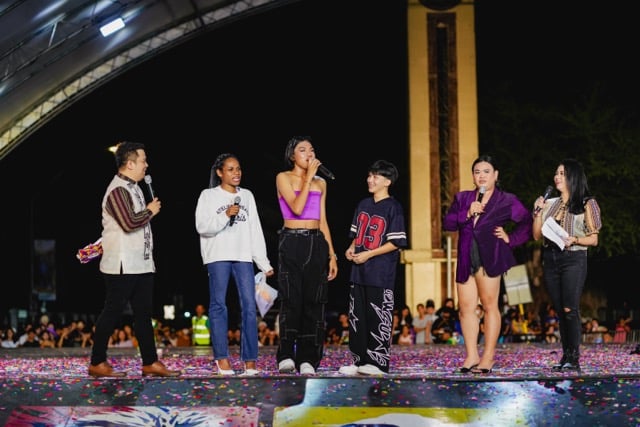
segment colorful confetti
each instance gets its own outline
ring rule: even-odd
[[[293,425],[340,426],[360,420],[386,420],[390,417],[401,427],[403,420],[436,422],[440,425],[508,425],[556,425],[639,425],[640,419],[640,354],[633,354],[635,344],[588,344],[581,347],[581,372],[557,372],[549,368],[560,357],[561,349],[557,344],[500,344],[493,372],[487,375],[462,374],[457,372],[464,358],[464,349],[461,345],[393,346],[390,374],[383,377],[343,376],[336,372],[340,366],[351,363],[347,346],[326,347],[324,358],[315,377],[278,373],[274,347],[261,347],[257,366],[261,373],[258,377],[217,376],[210,349],[183,347],[164,349],[160,358],[166,366],[184,372],[179,379],[141,377],[140,357],[136,349],[109,349],[109,362],[118,369],[128,371],[127,377],[119,379],[95,379],[86,375],[91,349],[0,349],[0,425],[8,426],[11,413],[23,420],[42,412],[42,407],[57,413],[81,408],[89,417],[91,407],[102,413],[112,407],[131,407],[146,414],[179,409],[180,416],[197,419],[203,407],[225,408],[240,414],[235,418],[229,416],[228,425],[275,426]],[[243,370],[238,347],[232,347],[230,360],[237,374]],[[237,408],[246,408],[253,415],[242,420],[243,411]],[[259,423],[255,424],[255,413],[259,412]]]

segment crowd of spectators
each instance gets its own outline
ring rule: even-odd
[[[392,344],[399,345],[448,344],[459,344],[464,343],[453,298],[447,298],[437,310],[432,299],[417,304],[415,317],[407,305],[393,311]],[[9,326],[0,326],[0,348],[51,348],[92,347],[94,325],[83,320],[74,320],[58,326],[46,315],[42,315],[38,322],[28,323],[17,330]],[[535,342],[558,343],[561,339],[558,329],[558,316],[554,307],[547,305],[541,313],[522,311],[522,307],[505,307],[500,343]],[[632,337],[631,316],[620,314],[613,325],[604,325],[596,318],[585,319],[583,323],[583,343],[627,343]],[[177,328],[153,319],[157,347],[187,347],[193,345],[191,327]],[[328,320],[325,339],[325,345],[349,345],[349,325],[347,312],[340,312]],[[133,326],[125,320],[122,325],[114,330],[108,347],[134,348],[138,346]],[[277,315],[275,320],[257,319],[259,346],[277,346],[279,338]],[[240,345],[240,327],[231,327],[228,333],[230,345]],[[483,341],[483,309],[479,303],[476,311],[480,328],[479,341]]]
[[[21,329],[17,330],[12,327],[4,327],[0,328],[0,347],[5,348],[16,348],[20,347],[41,348],[84,347],[90,347],[92,344],[92,331],[88,328],[83,320],[72,321],[65,325],[58,327],[46,315],[42,315],[39,323],[27,323]]]
[[[56,325],[47,315],[43,315],[39,322],[27,323],[17,329],[10,326],[0,326],[0,348],[67,348],[71,347],[90,348],[93,344],[94,324],[81,320],[74,320],[61,325]],[[193,332],[191,327],[178,328],[154,318],[153,321],[157,348],[176,347],[187,347],[193,345],[192,337]],[[108,344],[109,348],[138,348],[138,343],[133,325],[125,318],[120,326],[114,329]],[[257,323],[260,346],[277,345],[278,341],[277,321],[271,328],[264,320],[260,319]],[[229,329],[229,345],[239,345],[240,339],[240,327]]]
[[[434,301],[430,299],[416,305],[416,315],[414,316],[409,307],[405,305],[393,312],[392,344],[399,345],[448,344],[463,344],[464,340],[460,327],[457,309],[453,298],[446,298],[436,311]],[[504,343],[536,342],[545,343],[559,343],[561,338],[558,328],[559,319],[555,308],[550,305],[545,306],[540,313],[525,311],[523,306],[507,306],[503,310],[502,328],[499,342]],[[625,343],[633,340],[632,331],[632,316],[627,313],[618,316],[615,325],[608,326],[601,324],[597,318],[588,318],[583,321],[584,328],[583,343]],[[325,342],[330,345],[348,344],[348,317],[346,313],[340,313],[336,321],[329,323]],[[480,329],[479,344],[483,343],[484,309],[479,303],[476,310]]]

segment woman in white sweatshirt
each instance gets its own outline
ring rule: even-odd
[[[266,245],[254,197],[251,191],[240,187],[242,171],[238,157],[230,153],[225,153],[217,157],[212,168],[209,188],[203,190],[199,197],[195,213],[196,229],[200,236],[200,244],[203,263],[207,268],[209,280],[209,315],[211,326],[211,339],[214,359],[220,375],[235,375],[229,360],[228,343],[228,314],[226,299],[229,280],[232,274],[237,287],[241,312],[241,346],[240,357],[244,364],[243,375],[250,376],[257,375],[256,361],[258,356],[257,318],[255,296],[254,263],[268,277],[275,274],[267,256]]]

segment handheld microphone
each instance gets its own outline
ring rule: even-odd
[[[479,191],[477,199],[478,202],[481,202],[486,191],[486,186],[480,186],[479,189]]]
[[[553,186],[549,185],[550,186],[547,186],[543,195],[543,203],[549,198],[554,189]],[[534,214],[536,215],[540,212],[542,208],[540,207],[536,207],[534,210]]]
[[[477,198],[477,201],[481,203],[481,202],[486,191],[486,186],[480,186]],[[477,216],[480,214],[477,212],[476,212],[472,215]]]
[[[321,164],[317,170],[328,178],[332,180],[336,179],[335,178],[335,175],[328,169],[323,165]]]
[[[148,187],[150,195],[152,200],[156,197],[152,188],[152,179],[150,175],[145,175],[144,180]]]
[[[236,215],[233,215],[230,217],[229,226],[231,226],[234,224],[236,217]],[[236,196],[234,200],[234,205],[238,206],[241,200],[240,196]]]

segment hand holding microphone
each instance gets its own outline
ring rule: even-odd
[[[236,212],[235,214],[231,214],[230,216],[229,227],[233,226],[237,216],[237,212],[239,212],[239,204],[241,200],[240,196],[236,196],[234,199],[234,205],[229,208],[233,211],[234,209]]]
[[[546,187],[544,194],[536,200],[536,203],[533,214],[536,216],[540,213],[546,200],[550,197],[554,189],[552,185]],[[539,204],[540,198],[542,198],[542,200]]]
[[[151,197],[151,201],[148,203],[147,208],[152,212],[154,216],[158,214],[160,210],[161,206],[160,201],[156,197],[152,187],[152,179],[150,175],[145,175],[144,180],[148,188],[150,197]]]
[[[335,180],[335,175],[326,167],[322,164],[320,163],[318,166],[317,171],[328,179],[333,180]],[[321,162],[317,159],[314,159],[309,161],[309,165],[311,166],[312,161],[319,162]]]
[[[485,193],[486,193],[486,186],[480,186],[478,191],[477,202],[480,203],[480,208],[483,209],[481,203]],[[474,218],[475,217],[479,216],[482,212],[481,211],[477,211],[473,213]]]

